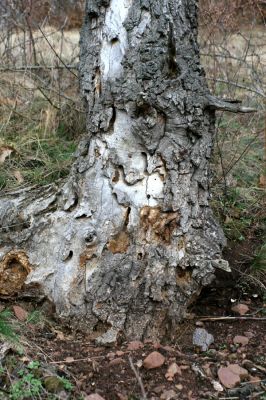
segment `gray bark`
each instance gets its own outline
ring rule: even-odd
[[[34,287],[43,292],[54,302],[60,315],[78,321],[91,331],[95,331],[102,343],[114,342],[119,334],[132,338],[158,338],[170,332],[174,336],[174,327],[182,318],[189,304],[196,298],[202,287],[212,282],[216,268],[226,268],[226,264],[220,258],[224,240],[223,233],[215,221],[209,205],[209,166],[214,128],[214,97],[210,98],[200,61],[197,40],[197,2],[189,0],[88,0],[86,8],[86,15],[81,37],[81,61],[80,65],[81,87],[87,106],[87,120],[88,132],[80,144],[70,176],[61,188],[50,187],[15,193],[7,193],[0,203],[0,217],[3,226],[1,236],[0,295],[12,295],[24,288]]]

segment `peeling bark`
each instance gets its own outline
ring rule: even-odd
[[[211,155],[215,104],[213,97],[211,103],[203,71],[200,65],[197,38],[197,3],[192,0],[88,0],[81,38],[81,61],[80,65],[81,87],[87,106],[87,121],[88,133],[81,141],[70,176],[62,187],[49,187],[16,193],[8,193],[0,200],[0,218],[2,225],[0,250],[3,261],[9,252],[23,252],[28,261],[25,285],[36,284],[55,303],[58,314],[81,322],[87,330],[99,332],[99,342],[106,343],[115,341],[120,333],[130,338],[158,338],[170,332],[174,335],[174,327],[182,319],[187,307],[205,285],[211,284],[216,268],[227,269],[220,257],[225,237],[214,219],[209,204],[209,160]],[[20,279],[13,293],[21,288]]]

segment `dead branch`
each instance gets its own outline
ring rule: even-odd
[[[250,113],[257,112],[257,109],[242,106],[240,101],[236,100],[227,100],[219,99],[218,97],[210,95],[207,95],[208,103],[208,107],[215,110],[227,111],[237,113]]]
[[[232,321],[243,320],[251,320],[262,321],[266,321],[266,317],[247,317],[249,316],[243,317],[244,316],[240,317],[222,316],[219,317],[205,316],[203,317],[197,317],[198,320],[203,321],[211,321],[228,320]]]
[[[15,67],[5,66],[0,68],[0,72],[16,72],[38,70],[59,70],[63,69],[64,71],[67,67],[68,71],[70,69],[78,69],[78,66],[76,65],[70,65],[66,64],[66,68],[65,66],[55,65],[51,65],[47,66],[43,65],[30,65]]]

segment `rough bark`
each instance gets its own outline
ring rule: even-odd
[[[169,332],[174,333],[174,327],[182,318],[187,308],[203,287],[213,280],[216,268],[227,268],[220,256],[224,241],[223,233],[215,221],[209,205],[209,166],[214,128],[214,97],[210,98],[200,61],[197,40],[197,2],[189,0],[88,0],[86,8],[86,15],[81,37],[81,88],[87,104],[88,132],[80,144],[70,176],[61,188],[50,187],[7,194],[0,202],[1,234],[0,295],[13,295],[23,287],[38,286],[55,304],[60,315],[81,321],[87,328],[100,334],[99,341],[106,343],[114,341],[120,332],[130,338],[152,337],[157,338]]]

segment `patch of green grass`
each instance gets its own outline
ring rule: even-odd
[[[14,329],[10,323],[10,320],[12,316],[11,312],[8,310],[4,310],[0,312],[0,335],[2,335],[5,339],[15,341],[19,340],[18,339],[18,337],[14,330]]]
[[[42,322],[44,318],[41,311],[37,310],[31,311],[28,315],[26,323],[36,325]]]
[[[0,106],[0,150],[2,146],[10,146],[14,149],[12,153],[0,166],[0,189],[13,188],[22,185],[46,185],[64,177],[68,174],[73,161],[73,155],[80,137],[86,131],[85,122],[85,114],[77,109],[75,103],[68,104],[67,100],[60,105],[60,109],[53,108],[49,102],[34,89],[30,93],[20,88],[19,93],[21,98],[25,97],[25,101],[17,104],[13,107]],[[13,82],[8,82],[6,92],[3,96],[8,99],[11,95],[9,92]],[[54,102],[58,100],[55,95]],[[78,104],[80,98],[76,98]]]
[[[265,272],[266,275],[266,240],[265,242],[257,251],[257,253],[253,261],[253,262],[252,266],[254,270],[259,271]]]

